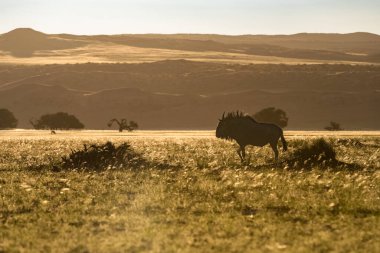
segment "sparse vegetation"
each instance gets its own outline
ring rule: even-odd
[[[323,129],[330,131],[339,131],[343,130],[340,125],[339,123],[332,121],[331,121],[329,126],[327,126]]]
[[[285,111],[273,107],[269,107],[261,110],[253,115],[254,118],[259,122],[268,123],[272,123],[277,125],[281,127],[281,128],[285,128],[287,126],[288,122],[288,118]]]
[[[0,129],[4,129],[15,128],[17,127],[18,121],[15,117],[13,113],[7,109],[3,108],[1,109],[0,110]]]
[[[126,130],[130,132],[135,130],[138,129],[138,124],[134,121],[129,121],[128,123],[127,119],[124,118],[119,120],[118,119],[114,119],[110,120],[110,121],[107,125],[109,126],[107,127],[112,127],[113,123],[115,123],[117,124],[119,128],[119,132],[123,132],[123,130]]]
[[[310,139],[293,139],[288,137],[290,154],[299,152],[307,157],[326,152],[326,158],[333,158],[330,148],[334,148],[336,160],[360,165],[361,169],[353,171],[327,165],[300,166],[293,171],[288,164],[272,165],[270,147],[247,149],[252,164],[241,164],[235,153],[234,144],[211,137],[130,137],[127,142],[147,161],[174,165],[165,169],[147,166],[143,169],[132,169],[126,165],[124,169],[88,170],[76,170],[70,169],[59,171],[29,169],[42,164],[61,164],[61,156],[70,157],[71,149],[84,152],[83,145],[87,145],[88,154],[96,151],[116,150],[125,143],[125,136],[106,137],[61,135],[53,136],[47,133],[44,137],[0,138],[0,251],[103,252],[265,252],[322,252],[326,251],[343,252],[379,252],[380,192],[380,163],[378,148],[380,141],[378,137],[357,137],[362,145],[359,149],[352,140],[340,145],[342,138],[323,141]],[[91,150],[90,143],[98,147]],[[79,155],[82,159],[87,155]]]
[[[59,129],[61,130],[78,129],[83,129],[84,125],[79,121],[79,119],[74,116],[64,112],[57,112],[59,113],[42,115],[39,119],[35,121],[31,120],[30,122],[35,129],[46,129],[55,130]]]

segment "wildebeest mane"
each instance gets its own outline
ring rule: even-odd
[[[235,111],[237,112],[228,112],[227,115],[223,114],[222,119],[220,119],[220,121],[229,120],[244,119],[248,119],[254,122],[255,123],[259,123],[256,120],[247,114],[244,113],[240,111]]]

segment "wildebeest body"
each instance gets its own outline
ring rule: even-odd
[[[287,145],[283,135],[283,132],[281,128],[274,124],[262,123],[257,122],[252,118],[241,113],[237,112],[236,114],[230,113],[224,118],[224,114],[218,125],[216,132],[216,137],[224,139],[232,139],[236,141],[239,145],[238,154],[242,161],[245,157],[245,147],[249,145],[257,146],[261,147],[267,145],[265,144],[270,144],[275,154],[275,159],[278,160],[278,155],[277,144],[279,139],[281,138],[283,145],[284,151],[287,150]]]

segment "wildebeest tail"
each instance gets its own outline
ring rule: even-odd
[[[281,130],[281,139],[283,146],[283,151],[287,151],[287,143],[284,137],[282,129]]]

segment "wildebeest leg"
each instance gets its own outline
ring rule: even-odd
[[[243,148],[244,147],[240,146],[239,147],[237,150],[237,152],[241,160],[242,163],[244,159],[244,157],[243,159],[242,152]]]
[[[278,157],[279,153],[277,147],[277,141],[275,142],[271,142],[270,145],[274,152],[275,156],[275,160],[276,162],[278,161]]]
[[[245,152],[245,146],[242,146],[241,148],[243,160],[245,160],[246,153]]]

